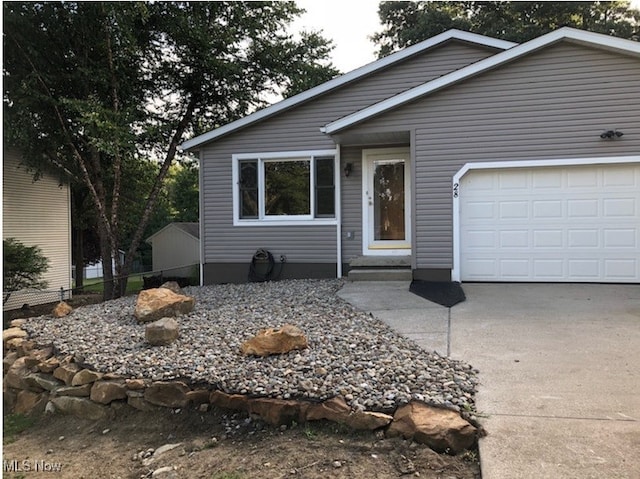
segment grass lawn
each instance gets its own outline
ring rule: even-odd
[[[142,274],[133,275],[129,277],[127,284],[126,294],[137,294],[141,290],[143,285]],[[84,291],[94,293],[102,293],[104,289],[104,283],[102,278],[96,278],[92,279],[84,279]]]

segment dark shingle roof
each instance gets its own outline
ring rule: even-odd
[[[176,222],[171,224],[181,229],[192,236],[199,239],[199,223],[195,222]]]

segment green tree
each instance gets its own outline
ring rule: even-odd
[[[199,170],[196,162],[183,162],[171,176],[171,181],[169,185],[169,201],[171,209],[171,221],[182,222],[195,222],[199,221]]]
[[[379,16],[384,29],[373,36],[374,41],[380,47],[379,56],[383,56],[436,35],[450,29],[455,28],[519,43],[527,41],[563,26],[568,26],[629,39],[633,36],[640,20],[640,11],[629,9],[630,1],[596,2],[442,2],[421,2],[394,1],[380,3]]]
[[[49,269],[49,262],[47,258],[43,256],[41,249],[37,246],[27,246],[14,238],[3,239],[3,289],[5,293],[3,303],[4,304],[9,297],[8,293],[28,288],[43,289],[47,287],[47,283],[42,279],[42,275]]]
[[[35,168],[62,170],[73,183],[85,186],[95,212],[105,281],[113,283],[113,288],[105,288],[105,299],[123,293],[127,281],[116,281],[108,257],[116,260],[116,277],[124,277],[129,272],[156,205],[163,193],[169,168],[179,156],[178,147],[187,137],[230,122],[265,104],[265,93],[294,93],[311,78],[321,81],[336,72],[326,61],[330,43],[311,33],[296,41],[284,29],[300,11],[293,2],[230,2],[4,2],[4,118],[5,142],[21,149],[27,162]],[[140,164],[152,162],[158,166],[153,181],[138,183]],[[125,263],[114,253],[128,245]],[[136,202],[127,214],[126,202]]]

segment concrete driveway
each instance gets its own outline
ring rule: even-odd
[[[462,284],[468,300],[449,309],[416,298],[408,290],[408,283],[365,284],[349,283],[340,294],[359,308],[369,311],[424,347],[470,363],[480,370],[481,385],[476,398],[478,411],[485,416],[482,422],[489,434],[479,442],[483,479],[640,478],[640,285]]]

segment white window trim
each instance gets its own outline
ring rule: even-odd
[[[290,226],[319,225],[336,225],[338,221],[338,214],[336,210],[333,218],[315,218],[315,167],[314,157],[334,156],[334,204],[337,211],[339,204],[339,159],[336,149],[317,150],[282,152],[250,153],[232,154],[233,213],[233,226]],[[258,160],[260,166],[263,162],[282,160],[284,161],[311,160],[310,177],[311,192],[310,205],[311,215],[285,216],[266,216],[264,209],[264,201],[259,201],[259,218],[253,219],[241,219],[239,210],[240,200],[239,175],[239,163],[244,160]],[[259,198],[264,196],[264,187],[265,181],[263,168],[258,167],[258,182]]]

